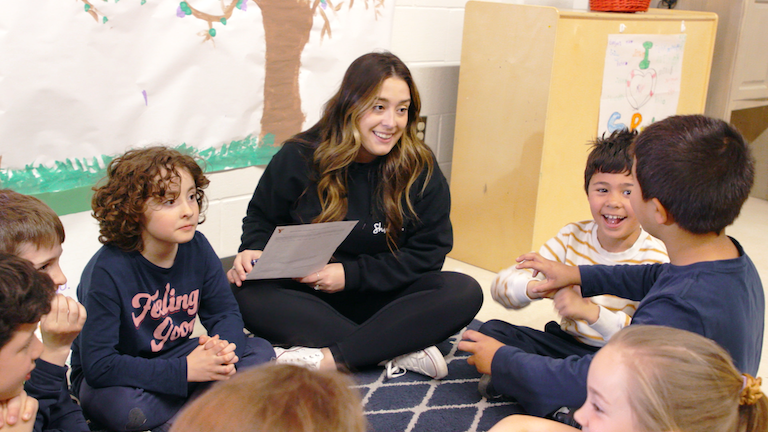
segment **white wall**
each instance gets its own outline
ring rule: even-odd
[[[464,11],[467,0],[396,0],[391,51],[402,58],[410,67],[420,91],[422,100],[422,115],[427,117],[426,142],[432,148],[445,175],[450,178],[453,139]],[[207,191],[209,202],[206,222],[198,228],[207,236],[216,252],[221,257],[235,254],[240,242],[241,224],[248,202],[263,171],[263,166],[210,174],[211,185]],[[80,275],[86,263],[99,247],[98,239],[98,227],[88,211],[62,217],[67,236],[61,261],[62,268],[67,276],[69,289],[73,291],[79,281]],[[533,4],[587,10],[588,0],[512,0],[508,3]]]

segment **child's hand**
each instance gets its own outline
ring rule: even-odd
[[[532,279],[534,280],[529,281],[526,287],[526,295],[532,300],[543,298],[553,298],[557,291],[552,291],[541,293],[532,291],[533,287],[542,283],[543,282],[537,279]]]
[[[531,252],[520,256],[515,260],[519,263],[514,268],[521,269],[527,268],[533,270],[534,278],[540,272],[545,276],[544,280],[530,288],[531,295],[535,295],[544,293],[572,285],[579,285],[581,282],[579,270],[577,266],[571,266],[555,261],[545,259],[539,253]]]
[[[32,431],[35,423],[35,419],[38,408],[38,401],[22,391],[19,395],[10,399],[0,402],[0,429],[5,432],[16,431]]]
[[[83,328],[86,318],[85,308],[75,300],[58,293],[52,300],[50,312],[41,318],[40,325],[44,349],[40,356],[41,359],[59,366],[64,366],[70,351],[71,344]]]
[[[197,346],[187,357],[187,378],[188,382],[203,382],[227,380],[236,373],[234,364],[227,361],[226,356],[219,356],[219,353],[224,349],[217,339],[209,349],[205,348],[208,341]]]
[[[203,346],[207,350],[215,352],[218,356],[222,357],[222,360],[229,364],[234,364],[240,360],[235,353],[236,347],[235,343],[230,343],[225,340],[219,338],[219,334],[212,337],[203,334],[199,339],[199,344]]]
[[[263,251],[258,250],[245,250],[239,253],[238,253],[234,260],[232,268],[227,273],[227,277],[230,283],[234,283],[238,288],[246,278],[247,273],[251,271],[253,267],[252,263],[260,257]]]
[[[595,323],[599,317],[599,306],[588,299],[585,299],[581,296],[579,287],[570,287],[561,289],[554,294],[554,307],[562,317],[573,319],[585,320],[591,325]]]
[[[496,352],[500,348],[504,346],[504,344],[493,338],[476,331],[470,330],[466,330],[462,335],[462,339],[458,345],[458,349],[472,354],[467,360],[468,364],[475,366],[480,373],[491,375],[491,364]]]

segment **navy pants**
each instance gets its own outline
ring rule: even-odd
[[[572,336],[562,330],[557,322],[552,321],[546,324],[544,332],[527,327],[517,326],[498,320],[491,320],[482,325],[479,331],[509,346],[515,347],[526,353],[535,355],[531,360],[541,363],[535,356],[539,356],[554,359],[565,359],[572,356],[583,357],[594,355],[599,349],[582,343]],[[491,377],[493,386],[496,390],[514,399],[531,415],[544,416],[561,407],[545,397],[546,391],[537,392],[536,377],[521,376],[520,371],[510,367],[499,367],[506,364],[503,358],[495,358],[505,353],[499,350],[493,360],[494,367]],[[583,404],[586,393],[586,383],[584,383],[583,394],[571,395],[574,401],[579,400],[571,408],[577,408]],[[524,383],[532,385],[521,385],[521,381]]]
[[[209,387],[211,383],[189,383],[188,397],[180,397],[146,391],[139,388],[115,386],[95,389],[89,386],[86,380],[82,380],[79,396],[84,412],[88,418],[95,422],[101,427],[116,431],[144,431],[163,425],[175,416],[185,403]],[[271,345],[268,341],[260,338],[248,338],[244,354],[236,366],[238,371],[267,362],[273,359],[275,355]],[[198,338],[188,340],[188,352],[192,352],[199,344]]]
[[[565,358],[571,355],[577,355],[582,356],[596,353],[600,348],[584,344],[569,334],[562,330],[559,323],[551,321],[545,325],[545,331],[538,330],[522,326],[516,326],[500,320],[490,320],[480,327],[479,332],[492,337],[505,344],[519,348],[525,352],[555,358]]]
[[[425,274],[409,286],[393,292],[341,292],[330,294],[316,291],[305,285],[288,279],[247,281],[240,287],[232,286],[247,329],[277,345],[294,346],[329,347],[337,363],[353,369],[377,364],[395,357],[434,345],[446,339],[471,322],[482,304],[483,294],[478,282],[464,274],[452,272],[432,272]]]

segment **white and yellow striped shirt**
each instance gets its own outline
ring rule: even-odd
[[[632,247],[622,252],[608,252],[602,248],[597,238],[597,225],[592,220],[568,224],[553,238],[547,241],[538,252],[545,258],[574,266],[600,264],[604,265],[665,263],[669,261],[664,244],[643,230]],[[591,326],[585,321],[566,318],[561,319],[561,328],[585,344],[599,347],[605,345],[611,336],[629,324],[637,306],[637,302],[610,295],[603,295],[588,298],[600,307],[599,319]],[[493,299],[507,308],[512,309],[524,308],[533,301],[527,296],[526,289],[528,282],[534,279],[529,269],[519,270],[513,266],[500,272],[492,283],[491,290]],[[543,275],[539,275],[536,279],[543,279]]]

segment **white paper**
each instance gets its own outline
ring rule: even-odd
[[[652,123],[676,114],[680,90],[682,63],[686,34],[661,35],[657,34],[610,34],[608,38],[605,60],[597,136],[624,128],[641,130]]]
[[[246,278],[250,280],[259,279],[300,278],[319,271],[328,263],[333,253],[356,225],[358,221],[341,221],[322,223],[285,226],[277,227],[270,238],[260,258]]]

